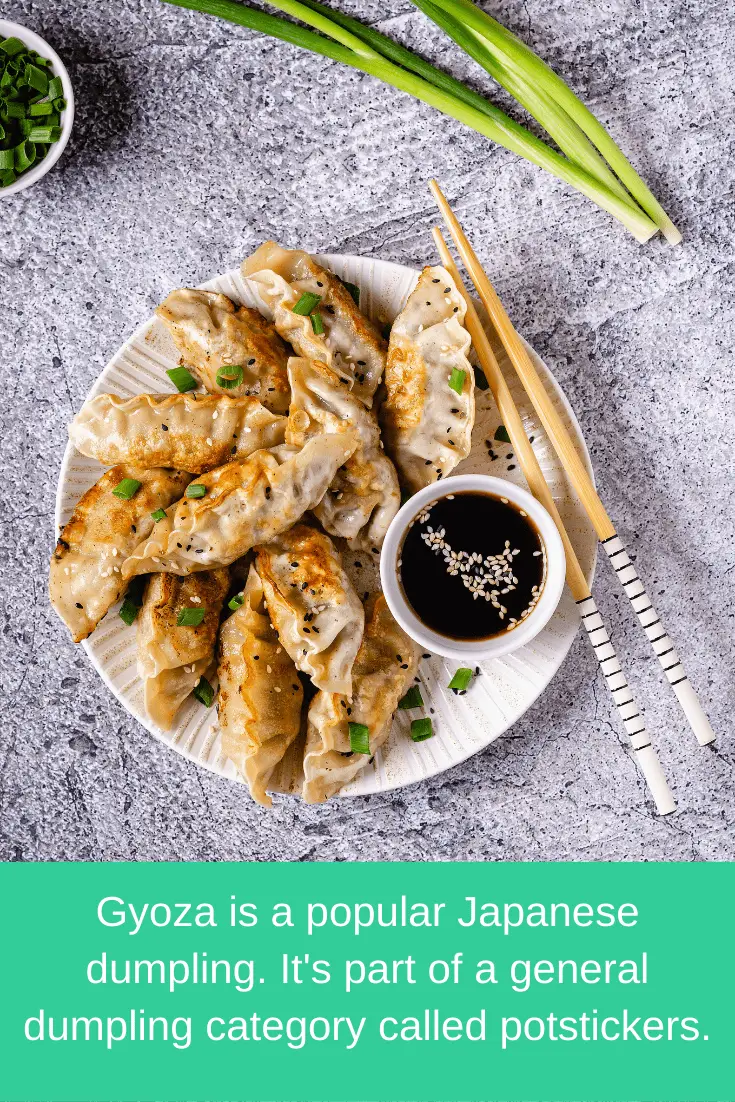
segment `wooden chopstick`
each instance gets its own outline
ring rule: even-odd
[[[566,530],[525,430],[519,413],[493,351],[489,340],[439,229],[435,227],[432,232],[444,267],[455,282],[466,303],[465,323],[522,470],[531,491],[552,516],[561,536],[566,556],[566,579],[608,688],[611,693],[630,741],[634,757],[647,783],[660,814],[668,814],[676,809],[675,802],[633,696]]]
[[[572,484],[589,518],[639,621],[700,745],[704,746],[714,741],[716,736],[657,612],[603,504],[566,428],[546,391],[535,367],[461,227],[436,181],[431,180],[429,185],[460,255],[491,321]]]

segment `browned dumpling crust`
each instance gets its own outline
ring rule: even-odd
[[[122,569],[123,563],[141,539],[147,539],[156,523],[151,515],[156,510],[165,509],[182,496],[192,476],[182,471],[157,468],[146,470],[131,465],[118,465],[109,470],[80,499],[70,520],[62,531],[51,559],[49,585],[51,602],[77,643],[87,637],[109,609],[121,596],[126,584]],[[117,497],[112,492],[126,478],[142,484],[128,500]]]
[[[282,414],[287,412],[290,398],[286,371],[287,349],[273,325],[256,310],[245,306],[237,307],[227,296],[216,292],[187,288],[182,288],[172,292],[155,311],[167,327],[186,365],[194,369],[202,384],[211,393],[225,393],[231,396],[250,396],[258,398],[270,411]],[[242,368],[242,382],[233,388],[225,388],[216,383],[219,370],[233,365]]]
[[[381,593],[369,598],[365,608],[365,631],[353,668],[353,695],[350,703],[340,693],[318,692],[309,707],[304,767],[303,799],[308,803],[323,802],[356,777],[388,738],[398,702],[412,683],[418,665],[418,649],[394,619]],[[366,725],[369,732],[369,755],[351,752],[349,722]]]
[[[144,700],[147,713],[154,722],[167,731],[171,728],[179,709],[203,676],[211,676],[221,612],[229,583],[229,570],[225,568],[181,577],[166,573],[152,575],[147,585],[142,606],[137,618],[137,636],[138,670],[144,682]],[[201,624],[178,625],[180,612],[187,609],[201,609],[204,614]]]
[[[265,806],[271,806],[272,801],[266,790],[271,776],[300,732],[303,689],[294,664],[279,640],[265,604],[262,585],[256,567],[251,567],[243,595],[243,603],[223,624],[220,634],[218,672],[219,681],[218,710],[223,754],[233,762],[239,773],[247,782],[254,799]]]

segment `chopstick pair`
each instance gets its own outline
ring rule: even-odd
[[[567,430],[552,403],[523,344],[438,185],[432,179],[430,187],[460,255],[513,366],[601,542],[641,624],[700,745],[712,742],[716,736],[688,679],[679,658],[612,523]],[[567,581],[604,677],[629,737],[635,758],[649,786],[660,814],[673,812],[676,805],[601,616],[524,429],[520,417],[484,329],[438,228],[432,231],[443,263],[455,280],[467,303],[466,323],[500,413],[530,489],[552,515],[562,536],[567,560]]]

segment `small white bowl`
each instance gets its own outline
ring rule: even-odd
[[[515,650],[526,644],[538,634],[548,622],[556,609],[563,591],[566,565],[563,544],[556,526],[548,512],[528,491],[500,478],[476,474],[453,476],[425,487],[410,498],[400,510],[390,525],[382,549],[380,567],[382,589],[392,614],[404,630],[425,649],[451,659],[473,661],[497,657]],[[467,491],[487,493],[503,497],[526,512],[540,534],[546,554],[546,575],[540,598],[532,612],[513,629],[491,639],[471,641],[453,639],[435,632],[418,618],[405,598],[399,579],[397,561],[403,541],[411,521],[429,504],[448,495]]]
[[[60,122],[62,132],[58,142],[54,143],[47,154],[41,162],[22,174],[13,184],[0,189],[0,199],[8,197],[30,186],[44,176],[53,166],[62,154],[71,134],[74,116],[74,99],[72,86],[66,67],[53,49],[36,33],[16,23],[0,19],[0,40],[16,36],[29,48],[47,58],[52,64],[53,75],[61,78],[64,98],[67,105],[61,115]]]

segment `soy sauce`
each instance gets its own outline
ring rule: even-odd
[[[531,519],[520,509],[503,497],[481,492],[462,492],[446,496],[432,503],[416,516],[403,541],[398,560],[398,575],[405,597],[415,613],[424,624],[443,636],[462,641],[488,640],[513,630],[532,610],[542,593],[546,569],[545,549],[541,537]]]

